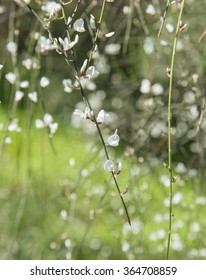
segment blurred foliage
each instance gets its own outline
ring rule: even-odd
[[[170,66],[172,49],[178,13],[178,5],[174,4],[169,7],[161,36],[157,36],[160,25],[160,18],[165,9],[165,2],[156,0],[152,1],[136,1],[127,2],[123,1],[117,1],[107,4],[101,29],[103,33],[115,31],[115,35],[107,40],[99,37],[98,46],[100,55],[94,58],[94,62],[102,75],[96,80],[97,90],[104,90],[106,98],[101,105],[106,109],[118,115],[117,122],[113,122],[113,127],[118,127],[125,144],[134,148],[135,152],[146,157],[152,154],[166,160],[168,152],[165,148],[167,141],[167,111],[168,77],[165,70]],[[201,43],[197,42],[205,28],[203,5],[205,1],[198,2],[190,0],[186,5],[183,21],[188,25],[180,34],[177,53],[173,91],[173,151],[175,161],[181,160],[191,165],[204,168],[205,164],[205,138],[206,120],[204,115],[201,123],[200,130],[196,133],[205,97],[205,38]],[[71,74],[57,53],[46,52],[41,55],[41,67],[39,75],[44,73],[56,80],[49,91],[49,99],[45,96],[47,106],[54,112],[65,113],[68,119],[68,110],[72,110],[80,98],[76,92],[67,97],[62,93],[62,89],[58,81],[67,78],[71,78]],[[6,9],[3,14],[2,23],[5,28],[1,28],[2,36],[6,41],[9,23],[12,27],[10,14],[14,16],[13,26],[18,30],[16,39],[19,44],[19,56],[24,58],[34,54],[36,43],[33,35],[37,32],[43,32],[42,28],[30,12],[8,1],[5,5]],[[81,33],[80,42],[75,48],[78,68],[82,64],[92,46],[91,32]],[[82,17],[88,24],[90,12],[98,17],[102,1],[90,1],[89,5],[82,0],[75,18]],[[57,38],[65,33],[62,21],[58,20],[51,23],[51,29]],[[41,5],[47,1],[32,1],[33,6],[43,19]],[[107,46],[115,43],[121,48],[115,55],[108,51]],[[68,12],[74,9],[76,4],[74,0],[68,7]],[[28,71],[23,74],[24,79],[28,78]],[[94,96],[97,92],[93,91],[90,95]],[[5,84],[4,93],[8,89]]]
[[[72,114],[75,108],[85,108],[79,91],[75,89],[70,93],[64,92],[63,79],[70,79],[75,83],[72,73],[73,69],[69,69],[58,52],[44,49],[48,35],[45,30],[32,14],[24,7],[11,0],[2,0],[0,6],[0,64],[4,65],[0,72],[0,138],[1,142],[10,137],[12,144],[3,145],[1,156],[1,182],[0,197],[2,214],[0,220],[1,231],[0,258],[20,259],[164,259],[168,217],[168,170],[162,167],[162,161],[167,162],[167,104],[169,80],[166,69],[170,67],[173,43],[178,13],[178,5],[174,4],[169,7],[161,36],[157,36],[167,1],[152,0],[117,1],[106,4],[100,35],[98,39],[98,52],[94,54],[92,64],[100,71],[100,76],[88,84],[85,90],[96,113],[103,108],[110,113],[110,119],[102,129],[105,137],[117,128],[121,138],[121,145],[116,150],[110,149],[111,154],[123,161],[123,171],[120,178],[121,192],[127,190],[125,197],[134,227],[130,229],[124,221],[124,213],[107,173],[103,172],[104,157],[98,143],[93,124],[79,120]],[[171,259],[204,259],[206,255],[204,232],[205,222],[204,213],[206,202],[202,194],[205,188],[206,116],[204,112],[206,59],[205,46],[205,38],[198,42],[206,27],[204,6],[206,1],[187,0],[183,20],[187,25],[180,35],[176,57],[172,106],[173,117],[172,122],[174,171],[179,176],[175,185],[174,212],[174,231],[171,248]],[[84,18],[86,32],[81,34],[79,43],[74,48],[77,66],[81,67],[91,48],[94,37],[89,27],[89,18],[91,13],[98,18],[103,1],[98,0],[90,1],[82,0],[74,19]],[[59,124],[59,129],[55,137],[50,139],[46,130],[38,131],[35,127],[35,121],[41,119],[48,111]],[[56,38],[65,36],[65,27],[61,20],[55,20],[49,25]],[[20,89],[26,94],[17,107],[13,101],[17,90],[21,81],[29,81],[29,88]],[[46,16],[41,6],[48,1],[32,0],[30,4],[42,19]],[[15,85],[8,82],[6,75],[13,70],[19,79]],[[35,90],[38,94],[38,104],[32,104],[26,96]],[[9,41],[17,44],[17,56],[11,56],[8,50]],[[19,118],[13,125],[17,131],[11,129],[5,133],[4,127],[15,118]],[[69,15],[74,11],[77,1],[73,1],[65,8]],[[44,75],[51,80],[47,87],[41,87],[41,79]],[[32,67],[28,70],[23,64],[28,58],[32,60]],[[102,35],[112,31],[116,33],[110,38],[106,38]]]

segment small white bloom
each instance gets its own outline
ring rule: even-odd
[[[172,24],[168,23],[167,22],[166,27],[167,31],[170,33],[172,33],[174,30],[174,26]]]
[[[79,109],[75,109],[73,114],[80,117],[84,119],[89,119],[93,121],[94,120],[94,116],[93,111],[90,110],[89,107],[86,106],[84,112],[83,111]]]
[[[57,3],[54,1],[48,1],[45,3],[46,4],[42,6],[42,10],[46,12],[49,17],[51,17],[57,15],[58,11],[62,10],[61,9],[61,4]]]
[[[16,74],[12,72],[10,72],[6,74],[5,77],[9,82],[9,83],[14,84],[15,84],[16,80]]]
[[[109,145],[114,147],[119,145],[120,138],[118,134],[117,133],[117,129],[116,129],[114,134],[109,137],[108,139],[108,143]]]
[[[50,84],[50,80],[46,77],[42,76],[44,77],[41,77],[40,82],[40,86],[44,88],[45,87],[46,87]]]
[[[32,102],[37,103],[38,99],[37,94],[37,92],[36,91],[28,93],[28,97]]]
[[[67,20],[67,25],[69,26],[72,20],[71,16],[70,18],[69,16]]]
[[[40,129],[45,127],[45,126],[44,122],[40,119],[36,119],[35,122],[35,124],[36,128]]]
[[[96,119],[98,124],[104,123],[106,119],[109,115],[108,113],[107,113],[103,110],[101,110],[98,114]]]
[[[156,11],[153,5],[149,4],[147,7],[146,12],[147,14],[154,15],[156,14]]]
[[[62,45],[63,49],[63,51],[66,51],[72,49],[74,46],[75,45],[78,43],[79,39],[79,37],[77,33],[74,40],[75,41],[69,41],[67,37],[65,39],[64,37],[64,41],[60,36],[58,39],[59,43]]]
[[[111,37],[116,33],[114,32],[110,32],[103,35],[107,38]]]
[[[90,15],[90,26],[92,30],[96,32],[96,25],[95,21],[96,21],[95,17],[91,14]]]
[[[8,129],[8,131],[12,132],[17,131],[15,132],[20,132],[21,130],[21,129],[18,125],[19,120],[16,118],[9,124]]]
[[[104,165],[104,170],[108,172],[113,172],[114,170],[114,164],[112,160],[107,160]]]
[[[49,124],[50,132],[51,135],[55,134],[58,128],[58,124],[56,121],[55,123],[51,123]]]
[[[17,102],[21,100],[23,98],[24,94],[25,93],[19,90],[18,89],[15,93],[15,101],[17,101]]]
[[[82,66],[80,70],[80,75],[84,75],[84,71],[85,72],[88,61],[88,59],[85,59]]]
[[[23,88],[28,88],[29,86],[29,81],[25,80],[26,81],[21,81],[20,83],[20,87]]]
[[[144,50],[146,54],[152,54],[154,51],[154,42],[152,38],[150,37],[146,37],[144,41]]]
[[[99,73],[95,68],[94,66],[90,66],[86,71],[85,76],[90,79],[95,78],[99,75]]]
[[[8,52],[12,53],[10,54],[12,55],[16,55],[17,51],[17,44],[14,42],[10,42],[7,44],[7,48]]]
[[[81,18],[80,18],[74,22],[73,26],[74,30],[76,30],[78,32],[85,32],[84,24],[84,20]]]
[[[141,83],[140,90],[143,94],[148,94],[150,92],[151,88],[151,82],[147,79],[143,79]]]
[[[50,114],[46,113],[43,118],[43,120],[46,126],[48,126],[53,122],[53,118]]]
[[[71,93],[72,91],[72,83],[71,79],[64,79],[62,82],[64,87],[64,91],[68,93]]]
[[[122,170],[122,163],[120,162],[118,162],[117,174],[119,174]]]
[[[157,96],[158,95],[162,95],[164,91],[164,90],[163,86],[159,83],[154,83],[156,84],[152,85],[151,90],[153,94]]]
[[[10,137],[6,137],[4,141],[5,141],[6,144],[11,144],[12,143],[12,139]]]
[[[28,58],[22,61],[22,65],[28,70],[30,70],[32,68],[33,62],[31,58]]]
[[[2,66],[4,65],[0,64],[0,70],[4,67]]]
[[[120,44],[111,43],[111,44],[106,45],[105,50],[106,54],[111,55],[115,55],[119,54],[121,46],[120,45]]]

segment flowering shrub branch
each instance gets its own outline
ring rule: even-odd
[[[91,120],[96,126],[106,157],[105,170],[111,172],[112,177],[123,205],[128,222],[131,226],[131,223],[127,208],[121,193],[117,178],[117,176],[121,171],[123,165],[119,162],[117,169],[107,169],[108,162],[111,162],[107,148],[100,126],[105,120],[107,116],[104,110],[101,110],[97,116],[95,114],[89,99],[88,98],[83,87],[83,81],[86,79],[93,79],[97,77],[99,73],[94,66],[90,65],[93,55],[97,49],[97,40],[100,33],[100,27],[105,9],[106,0],[103,1],[99,19],[98,22],[93,15],[90,15],[90,27],[94,35],[92,47],[88,58],[86,58],[80,70],[79,68],[78,68],[73,50],[75,46],[79,41],[79,34],[74,35],[76,36],[72,40],[70,31],[73,30],[74,32],[81,33],[85,32],[84,21],[82,18],[78,19],[72,24],[75,15],[81,1],[78,1],[72,15],[67,19],[65,11],[65,5],[70,4],[62,1],[58,4],[51,9],[48,18],[48,25],[42,20],[29,4],[22,0],[33,14],[37,18],[48,33],[51,44],[51,49],[55,49],[59,54],[63,56],[67,64],[72,71],[73,76],[76,80],[75,87],[79,89],[85,105],[85,109],[84,112],[76,109],[74,113],[82,118]],[[58,18],[58,11],[61,10],[63,19],[66,27],[66,37],[64,38],[58,37],[58,39],[54,37],[49,27],[52,21]],[[51,136],[55,132],[58,126],[57,123],[53,122],[53,118],[49,114],[45,114],[43,120],[37,120],[36,125],[38,128],[49,127]],[[116,130],[115,134],[108,139],[108,144],[112,146],[117,146],[119,143],[119,136]],[[64,81],[64,87],[67,89],[73,86],[68,81]],[[113,35],[115,32],[110,32],[104,36],[109,37]]]

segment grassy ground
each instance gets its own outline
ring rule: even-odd
[[[1,180],[0,193],[0,259],[161,259],[165,259],[168,222],[168,203],[167,170],[158,164],[148,169],[148,162],[140,163],[138,159],[128,157],[123,160],[124,171],[118,177],[123,193],[128,184],[130,189],[124,196],[132,222],[132,229],[127,223],[121,203],[109,174],[103,170],[104,159],[101,151],[90,137],[86,136],[80,131],[69,126],[60,126],[58,131],[50,143],[46,131],[36,129],[34,125],[20,133],[12,133],[13,142],[5,146],[0,158],[1,162],[0,175]],[[205,214],[206,206],[206,200],[200,187],[199,177],[195,170],[185,170],[182,174],[178,174],[178,179],[174,187],[174,208],[173,229],[170,259],[204,259],[206,255],[206,244],[204,231],[206,224]]]

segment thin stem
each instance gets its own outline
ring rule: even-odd
[[[129,40],[132,26],[132,22],[134,9],[134,1],[132,0],[130,0],[130,4],[131,12],[129,14],[129,18],[128,18],[126,30],[124,38],[123,50],[122,53],[125,54],[126,54]]]
[[[170,0],[168,0],[166,6],[163,16],[161,20],[161,24],[158,34],[158,36],[159,38],[162,32],[166,17],[168,9],[170,4]]]
[[[173,176],[172,157],[172,137],[171,132],[172,126],[171,128],[172,110],[171,106],[172,104],[172,95],[173,81],[174,69],[176,53],[177,44],[180,31],[180,24],[183,11],[185,3],[186,0],[183,0],[182,3],[178,19],[176,28],[176,32],[174,40],[173,47],[171,62],[170,73],[169,87],[168,104],[168,168],[170,175],[169,199],[169,216],[168,235],[166,256],[166,259],[170,258],[169,257],[170,246],[171,240],[172,223],[173,211],[173,202],[172,204],[173,196],[173,186],[174,180]]]

